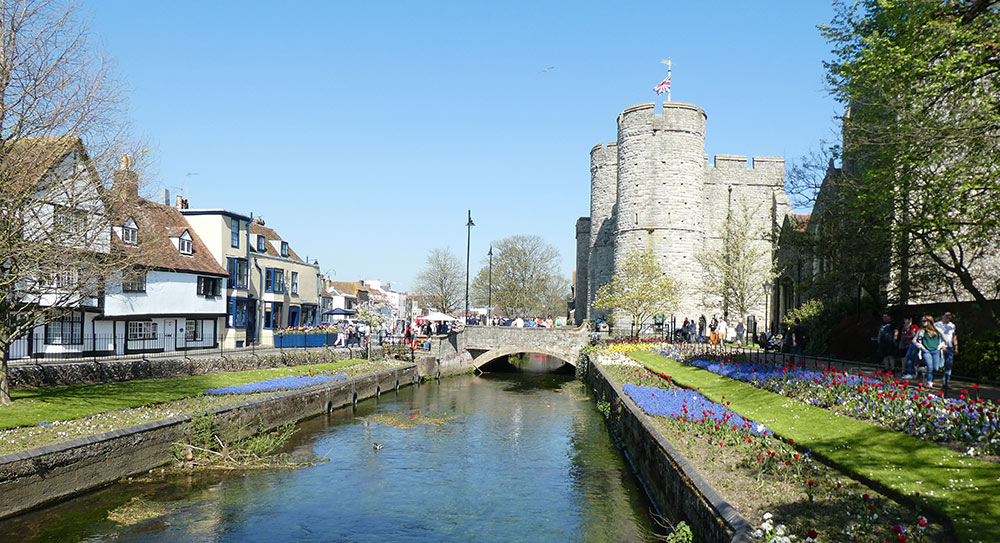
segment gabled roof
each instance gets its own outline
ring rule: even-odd
[[[74,151],[81,154],[84,162],[90,169],[95,182],[98,178],[80,137],[60,136],[62,137],[43,137],[23,138],[7,143],[3,151],[0,169],[3,173],[3,180],[8,187],[17,190],[16,183],[23,183],[26,188],[36,184],[67,155]]]
[[[119,209],[115,226],[120,227],[130,217],[136,221],[138,226],[139,245],[142,252],[137,260],[138,265],[156,269],[222,276],[228,275],[227,271],[219,265],[207,247],[177,208],[143,199],[139,199],[135,206],[130,209]],[[181,236],[186,230],[190,236],[192,243],[192,255],[181,254],[170,239]],[[125,250],[141,250],[131,246],[125,245],[117,230],[114,239],[117,247]]]
[[[266,238],[269,244],[274,241],[278,241],[280,246],[280,241],[285,241],[277,234],[275,230],[255,222],[249,222],[249,231],[251,234],[262,235]],[[289,253],[287,258],[308,264],[296,253],[289,242]],[[273,246],[264,253],[273,256],[281,257],[280,252],[274,251]],[[259,254],[257,250],[256,241],[250,242],[250,252]]]
[[[345,295],[356,297],[359,291],[369,292],[360,282],[336,281],[329,281],[328,284]]]

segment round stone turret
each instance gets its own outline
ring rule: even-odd
[[[591,202],[590,215],[591,219],[589,263],[590,267],[586,317],[590,319],[605,318],[605,312],[595,310],[593,306],[597,290],[606,283],[610,282],[613,271],[613,249],[615,228],[614,211],[617,195],[618,155],[617,142],[610,142],[605,146],[600,144],[591,149]]]
[[[703,190],[705,175],[705,129],[707,116],[703,110],[695,105],[675,102],[665,102],[662,113],[655,113],[653,103],[636,105],[623,111],[618,118],[617,228],[614,245],[615,270],[619,267],[631,250],[652,250],[663,268],[682,286],[681,303],[675,314],[689,316],[701,306],[697,291],[703,273],[694,255],[702,250],[704,233],[703,220]],[[624,316],[618,316],[617,325],[629,326]]]

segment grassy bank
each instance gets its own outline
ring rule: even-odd
[[[360,359],[348,359],[327,363],[165,379],[141,380],[89,385],[81,385],[11,391],[14,403],[0,407],[0,430],[25,426],[32,426],[47,422],[76,419],[103,412],[163,403],[202,395],[206,389],[245,384],[272,378],[325,372],[342,373],[346,369],[367,361]]]
[[[674,361],[652,352],[638,352],[630,355],[656,372],[670,375],[677,384],[696,389],[713,401],[726,403],[736,413],[764,424],[781,436],[832,462],[852,475],[871,482],[892,492],[930,506],[951,518],[962,541],[1000,541],[1000,501],[995,498],[1000,489],[1000,465],[965,456],[931,443],[818,408]]]

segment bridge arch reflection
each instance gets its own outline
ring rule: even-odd
[[[558,356],[549,353],[527,352],[509,352],[505,354],[493,353],[485,353],[475,359],[477,373],[551,373],[572,375],[575,371],[575,366]]]

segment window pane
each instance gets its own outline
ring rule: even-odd
[[[241,259],[238,261],[239,271],[239,288],[248,288],[248,276],[249,272],[248,261],[245,259]]]
[[[237,219],[231,219],[231,246],[234,248],[238,248],[239,246],[240,221]]]

